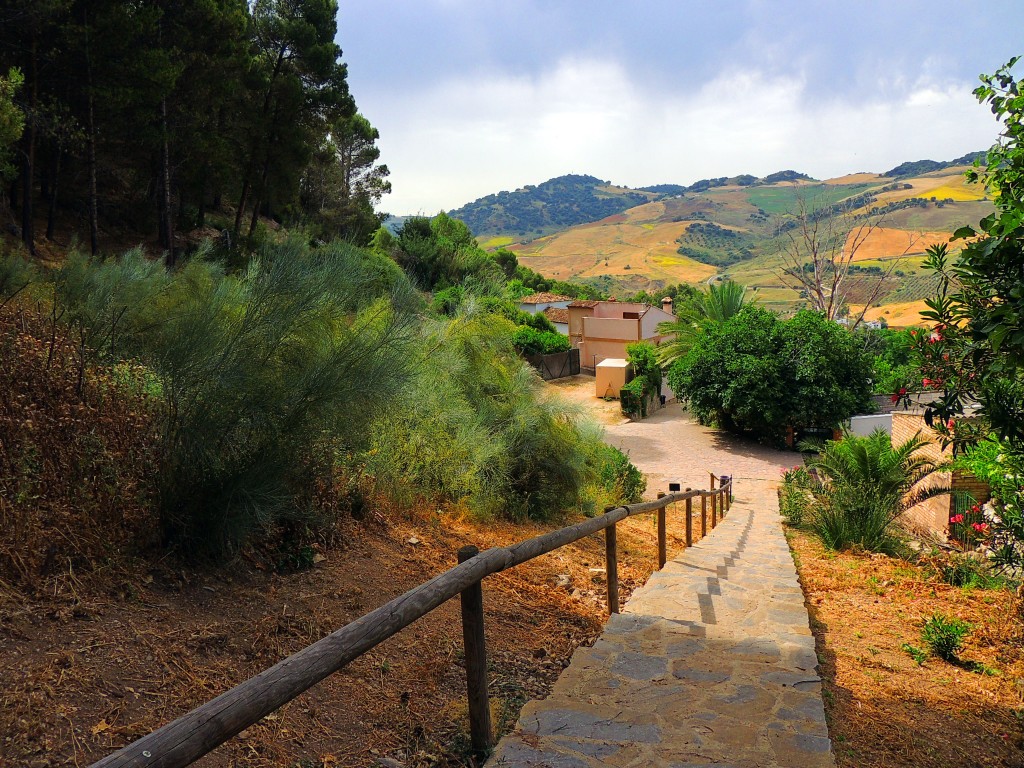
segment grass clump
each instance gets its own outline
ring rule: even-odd
[[[962,649],[964,640],[971,630],[971,625],[959,619],[947,617],[939,613],[935,613],[925,621],[921,634],[922,640],[933,654],[949,662],[958,662],[958,652]]]

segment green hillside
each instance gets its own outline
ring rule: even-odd
[[[466,223],[478,238],[507,236],[519,239],[530,239],[579,224],[600,220],[657,198],[659,194],[614,186],[593,176],[579,175],[565,175],[547,181],[535,186],[529,185],[513,192],[504,191],[481,198],[456,210],[450,211],[449,215]]]

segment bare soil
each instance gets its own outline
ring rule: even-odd
[[[945,768],[949,766],[1024,766],[1022,731],[1024,679],[1020,601],[1010,589],[966,589],[949,586],[937,578],[933,568],[879,555],[827,552],[816,540],[802,532],[788,532],[805,593],[825,681],[823,695],[838,768]],[[920,666],[903,647],[907,644],[924,649],[920,627],[934,612],[968,621],[973,628],[956,665],[930,655]]]
[[[94,577],[83,591],[63,590],[56,599],[31,598],[0,586],[0,766],[86,765],[176,717],[456,563],[455,551],[468,542],[483,547],[516,542],[548,529],[537,525],[483,524],[455,514],[408,514],[381,509],[375,523],[346,523],[346,545],[327,551],[311,570],[284,576],[244,560],[200,572],[158,562],[138,564],[133,577],[106,584]],[[462,642],[457,602],[453,600],[200,761],[203,766],[369,766],[389,756],[407,766],[472,765],[468,744]],[[596,638],[605,616],[603,538],[597,535],[484,582],[493,707],[501,730],[509,729],[526,699],[545,696],[575,648]],[[619,525],[621,590],[624,598],[652,572],[656,552],[653,520],[633,518]],[[670,548],[680,546],[682,531],[670,523]]]

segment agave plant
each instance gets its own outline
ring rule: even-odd
[[[658,359],[662,366],[667,366],[686,355],[701,332],[708,324],[723,322],[738,313],[746,303],[746,287],[730,280],[717,284],[711,284],[706,292],[698,292],[678,309],[677,321],[662,322],[657,329],[662,335],[673,334],[674,338],[658,346]]]
[[[820,455],[812,463],[820,482],[813,492],[817,503],[809,521],[811,530],[831,549],[845,549],[855,545],[870,551],[896,554],[900,545],[898,519],[903,512],[928,497],[948,492],[948,488],[934,486],[923,489],[918,487],[921,481],[942,467],[918,452],[928,442],[919,434],[894,447],[887,432],[878,430],[865,438],[845,433],[842,440],[827,442]]]

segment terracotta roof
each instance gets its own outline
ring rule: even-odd
[[[576,300],[569,304],[569,307],[581,308],[587,308],[594,307],[601,303],[600,301],[592,300]]]
[[[532,295],[526,296],[518,300],[523,304],[534,304],[549,303],[567,301],[571,301],[571,297],[548,293],[537,293]]]
[[[555,323],[568,324],[569,320],[569,314],[567,309],[549,307],[542,312],[551,322]]]

